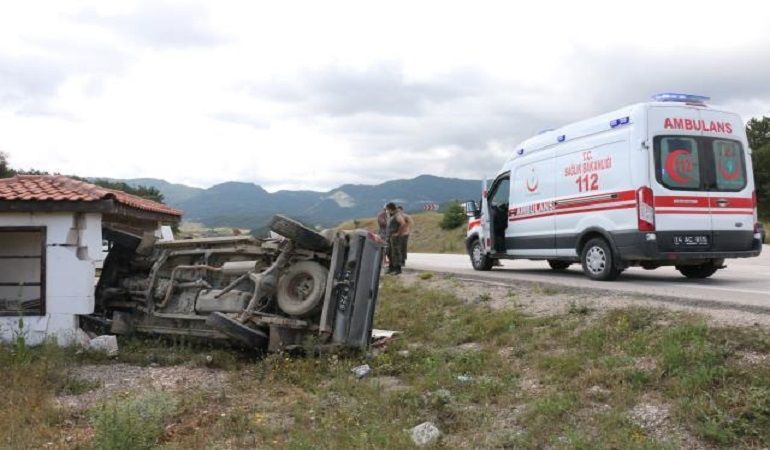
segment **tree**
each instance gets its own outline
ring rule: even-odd
[[[755,185],[758,203],[759,215],[764,218],[770,217],[770,117],[764,117],[760,119],[753,118],[747,123],[746,130],[749,145],[752,150],[752,162],[754,171]]]
[[[454,229],[466,223],[467,221],[467,217],[463,206],[457,202],[453,202],[448,205],[440,223],[440,227],[445,230]]]
[[[5,152],[0,152],[0,178],[7,178],[13,176],[14,174],[13,170],[10,167],[8,160],[8,156]]]
[[[761,119],[752,118],[746,125],[746,131],[748,139],[749,147],[753,149],[758,149],[770,143],[770,117],[764,117]]]

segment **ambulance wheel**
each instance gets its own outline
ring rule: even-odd
[[[551,268],[552,269],[556,271],[562,271],[567,269],[572,263],[568,261],[556,260],[547,260],[548,263]]]
[[[473,268],[478,271],[490,271],[495,262],[495,260],[484,253],[481,243],[480,239],[474,239],[471,244],[469,248],[470,252],[470,256]]]
[[[613,253],[610,246],[606,240],[602,238],[595,238],[590,240],[583,248],[581,254],[581,262],[584,273],[590,278],[595,280],[606,281],[617,279],[621,272],[616,266]]]
[[[708,263],[704,264],[695,266],[676,266],[676,269],[683,275],[688,278],[695,279],[702,279],[707,278],[714,274],[718,269],[715,265]]]
[[[328,251],[331,246],[330,241],[322,235],[306,227],[299,222],[285,216],[278,214],[273,217],[269,226],[270,230],[295,242],[298,247],[314,251],[323,252]]]

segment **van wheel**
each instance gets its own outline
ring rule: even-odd
[[[324,236],[306,227],[297,221],[282,215],[276,213],[273,217],[269,225],[270,230],[275,232],[282,236],[295,242],[299,247],[310,250],[320,252],[327,252],[331,246],[331,242]]]
[[[299,317],[305,317],[313,314],[320,304],[326,289],[328,274],[328,269],[315,261],[301,261],[287,268],[279,280],[276,291],[276,297],[279,308],[288,315]]]
[[[615,266],[614,256],[608,242],[602,238],[595,238],[590,240],[583,248],[581,254],[581,262],[584,273],[591,279],[603,281],[609,281],[617,279],[622,271]]]
[[[471,244],[469,248],[469,253],[473,268],[478,271],[489,271],[494,264],[495,260],[484,253],[479,239],[474,239]]]
[[[700,265],[694,266],[676,266],[676,269],[683,275],[688,278],[695,279],[702,279],[707,278],[714,274],[719,268],[710,263]]]
[[[556,271],[562,271],[567,269],[572,263],[568,261],[556,260],[547,260],[548,263],[551,268],[552,269]]]

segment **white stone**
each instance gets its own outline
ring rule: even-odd
[[[103,335],[95,338],[90,341],[90,350],[97,351],[101,351],[105,352],[108,356],[113,356],[118,354],[118,348],[117,337],[113,335]]]
[[[416,426],[410,430],[411,438],[415,444],[420,447],[431,445],[437,442],[441,435],[441,431],[431,422],[425,422]]]

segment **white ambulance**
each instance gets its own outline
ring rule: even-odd
[[[519,259],[546,260],[553,270],[562,270],[579,261],[586,276],[599,280],[614,280],[626,267],[638,265],[648,270],[672,264],[687,278],[706,278],[724,266],[724,259],[758,256],[761,250],[751,159],[743,122],[739,115],[706,105],[707,97],[669,93],[654,96],[653,101],[634,105],[537,135],[520,144],[491,184],[484,183],[480,205],[473,201],[465,203],[469,218],[466,246],[475,270],[490,270],[499,259]]]

